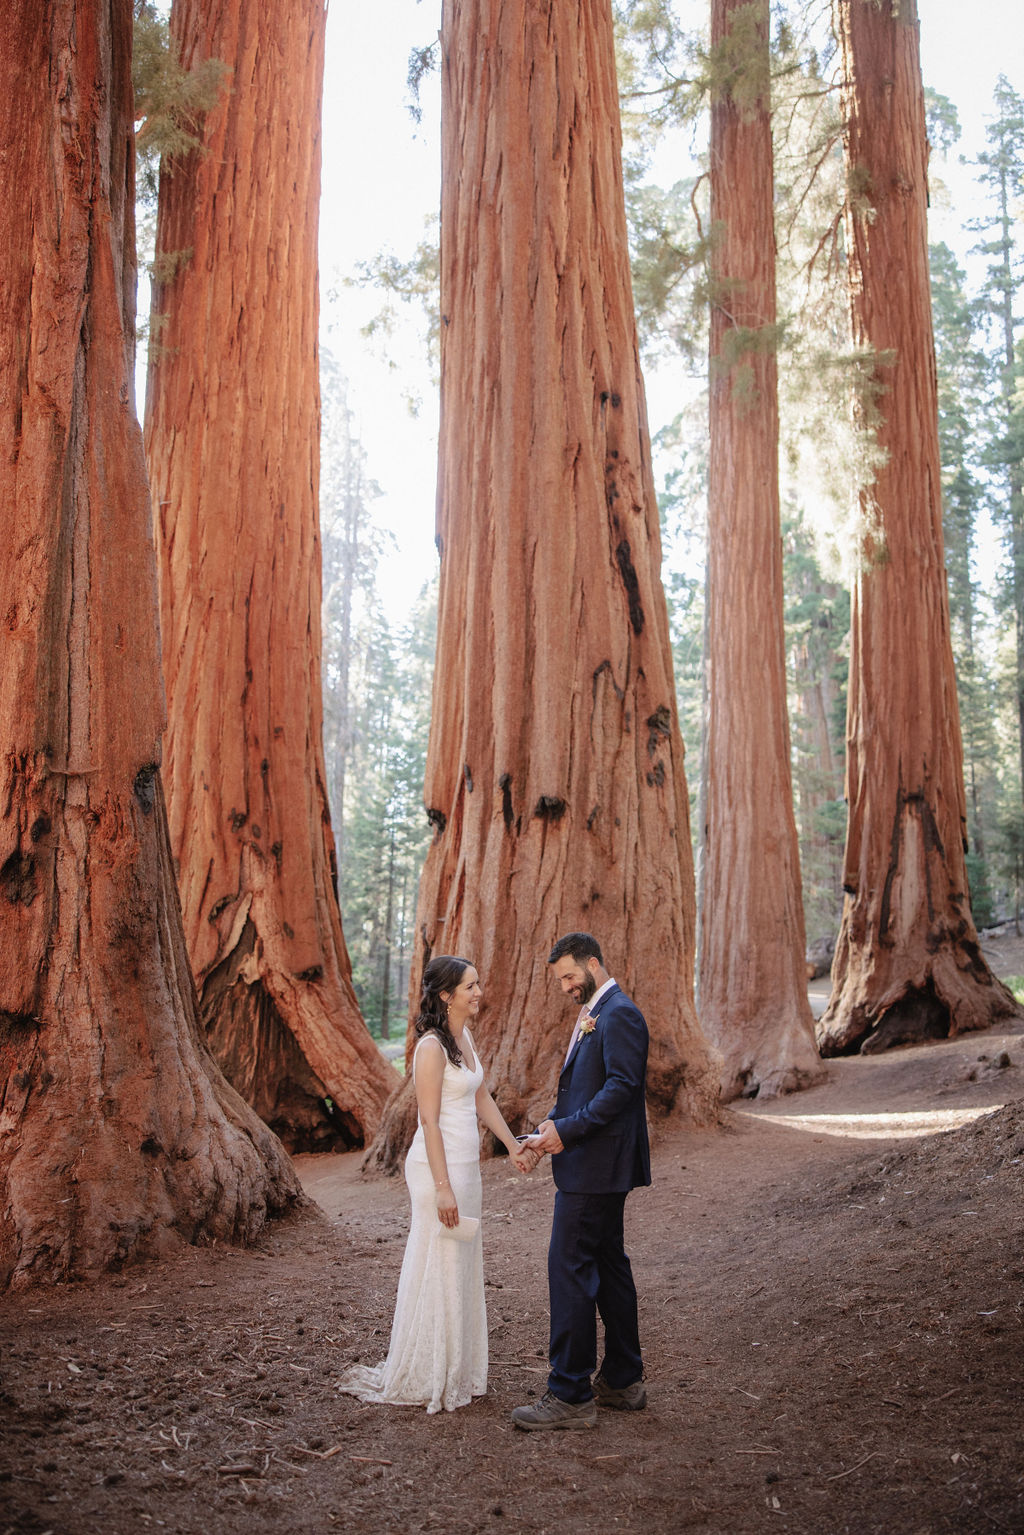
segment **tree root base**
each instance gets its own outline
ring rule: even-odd
[[[1000,1020],[1021,1011],[1012,996],[1001,983],[995,982],[987,1006],[957,1010],[937,992],[930,980],[926,985],[909,990],[886,1008],[878,1010],[865,1003],[843,1010],[840,1001],[831,1004],[818,1026],[818,1047],[823,1058],[832,1058],[852,1054],[871,1055],[902,1046],[932,1042],[988,1028]]]

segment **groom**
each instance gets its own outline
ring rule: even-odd
[[[640,1411],[647,1404],[638,1332],[636,1289],[623,1243],[624,1204],[628,1190],[651,1182],[644,1093],[649,1034],[642,1013],[605,970],[600,946],[590,934],[576,932],[559,939],[548,957],[562,990],[581,1006],[559,1079],[556,1107],[524,1144],[538,1153],[551,1153],[556,1193],[548,1260],[550,1307],[550,1370],[547,1393],[537,1402],[514,1409],[513,1424],[527,1430],[595,1427],[598,1404],[622,1410]],[[605,1329],[605,1354],[599,1373],[590,1380],[597,1363],[596,1311],[600,1313]]]

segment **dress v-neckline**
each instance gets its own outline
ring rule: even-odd
[[[460,1046],[463,1056],[463,1060],[462,1064],[471,1074],[476,1071],[478,1063],[474,1043],[468,1029],[464,1026],[463,1034],[469,1045],[470,1051],[473,1057],[473,1065],[471,1068],[465,1061],[466,1052],[464,1047]]]

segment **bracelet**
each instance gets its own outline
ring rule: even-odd
[[[438,1190],[451,1187],[449,1180],[444,1180],[440,1182],[435,1182],[435,1189]]]

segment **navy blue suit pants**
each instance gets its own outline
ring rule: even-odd
[[[556,1191],[548,1264],[551,1329],[549,1389],[557,1398],[574,1404],[592,1398],[591,1378],[597,1363],[597,1312],[604,1323],[605,1351],[600,1370],[609,1386],[620,1390],[640,1379],[643,1369],[638,1330],[637,1298],[630,1263],[624,1249],[623,1221],[626,1193],[581,1194]]]

